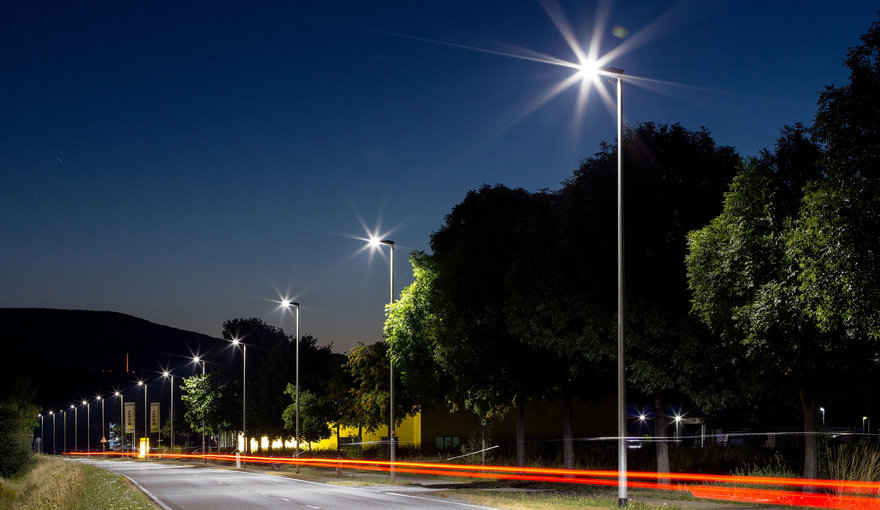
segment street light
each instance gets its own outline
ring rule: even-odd
[[[53,450],[53,454],[57,453],[56,452],[55,443],[56,443],[55,438],[55,418],[54,411],[50,410],[49,413],[52,417],[53,428],[52,429]]]
[[[145,432],[144,436],[149,440],[149,431],[148,408],[148,393],[147,384],[140,380],[138,382],[138,386],[143,386],[144,390],[144,426]]]
[[[39,453],[43,454],[44,444],[44,415],[41,413],[39,413],[38,416],[40,418],[41,422],[40,446],[40,450]]]
[[[390,467],[389,471],[391,482],[394,483],[395,479],[395,473],[394,464],[396,460],[395,427],[395,410],[394,387],[394,376],[393,363],[389,357],[389,372],[390,376],[389,397],[389,442],[390,440],[389,455]],[[390,290],[389,304],[393,303],[394,299],[394,241],[390,240],[380,240],[374,237],[369,240],[371,247],[377,248],[381,245],[388,245],[390,248]]]
[[[66,428],[66,411],[62,410],[61,410],[63,418],[63,453],[67,451],[66,442],[67,433]]]
[[[203,412],[202,421],[202,450],[203,462],[206,463],[205,453],[206,455],[205,446],[205,427],[204,414]],[[202,369],[202,382],[204,386],[205,372],[205,361],[201,359],[198,355],[193,357],[193,362],[197,364],[201,363]]]
[[[296,308],[295,321],[295,337],[296,341],[295,358],[295,443],[295,453],[297,461],[300,453],[300,443],[299,392],[300,388],[299,369],[299,345],[300,341],[299,334],[299,318],[300,304],[296,302],[292,302],[287,299],[282,299],[282,306],[288,309],[292,306]],[[299,462],[295,462],[296,473],[299,473]]]
[[[166,370],[162,372],[165,378],[170,378],[171,391],[170,412],[170,444],[172,456],[174,453],[174,439],[173,420],[174,398],[173,394],[174,386],[174,376]]]
[[[86,406],[87,412],[87,452],[90,452],[90,406],[87,401],[88,400],[84,400],[83,399],[82,404]]]
[[[102,452],[104,452],[106,443],[105,442],[106,438],[105,433],[105,428],[104,421],[105,417],[104,408],[104,401],[102,397],[98,394],[97,398],[101,403],[101,422],[102,438],[101,442],[102,448]]]
[[[74,416],[75,428],[74,426],[75,431],[74,438],[75,446],[75,450],[78,451],[78,408],[76,405],[72,404],[70,406],[74,411],[75,412]]]
[[[238,337],[232,339],[232,344],[236,347],[241,346],[243,354],[242,363],[243,370],[242,383],[242,437],[244,445],[244,453],[249,453],[249,442],[247,438],[246,427],[246,349],[247,345],[243,343]]]
[[[120,404],[119,424],[120,453],[125,451],[124,447],[125,435],[123,403],[124,397],[119,391],[115,391],[114,394],[119,400]]]

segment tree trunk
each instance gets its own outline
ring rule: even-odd
[[[341,441],[340,434],[340,425],[338,421],[336,424],[337,444],[337,456],[339,456],[340,452],[340,439]]]
[[[807,395],[805,391],[801,389],[800,393],[804,417],[804,479],[814,479],[818,478],[817,454],[817,422],[816,418],[817,410],[817,403],[812,397]],[[815,492],[815,487],[805,487],[805,492]]]
[[[486,428],[485,424],[481,424],[481,457],[482,465],[485,466],[487,444],[486,443]]]
[[[525,451],[525,422],[524,403],[518,401],[516,404],[515,416],[516,438],[516,461],[518,467],[524,467],[526,454]]]
[[[655,439],[656,451],[657,473],[669,473],[670,469],[669,464],[668,435],[668,421],[666,413],[666,404],[661,394],[655,392],[655,403],[654,407],[656,419],[655,420]],[[669,478],[658,478],[658,483],[669,483]]]
[[[563,463],[565,469],[574,469],[574,452],[572,432],[572,398],[570,394],[567,394],[562,397],[562,423],[563,445]]]

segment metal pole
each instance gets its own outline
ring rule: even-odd
[[[391,482],[395,483],[395,469],[394,464],[396,460],[395,425],[396,425],[395,418],[394,377],[394,368],[390,356],[390,349],[389,352],[389,376],[390,384],[389,388],[390,412],[389,432],[390,448],[390,470],[389,468]],[[390,247],[390,285],[389,304],[393,303],[394,299],[394,241],[385,241]]]
[[[300,453],[300,419],[299,414],[300,410],[299,399],[300,380],[299,375],[299,314],[300,308],[299,303],[292,303],[296,308],[295,333],[296,337],[296,358],[295,383],[296,387],[295,394],[295,405],[296,409],[295,416],[295,431],[296,453],[296,473],[300,473],[300,468],[298,460]]]
[[[618,332],[618,436],[619,464],[618,468],[619,480],[618,507],[625,507],[627,503],[627,463],[625,405],[625,365],[624,318],[624,211],[623,188],[623,133],[622,110],[622,80],[618,74],[617,79],[617,126],[618,176],[617,180],[618,218]]]
[[[40,440],[41,438],[40,444],[39,453],[43,454],[44,446],[44,415],[40,412],[39,416],[41,420],[41,429]]]
[[[85,404],[87,408],[87,451],[91,452],[90,451],[90,405],[86,400]]]
[[[149,429],[148,406],[148,384],[144,383],[145,396],[144,413],[145,418],[144,419],[144,424],[145,432],[144,437],[149,440]]]
[[[174,417],[173,413],[174,407],[174,377],[172,374],[170,377],[171,386],[171,390],[170,395],[171,395],[170,408],[170,438],[171,454],[174,455],[174,431],[173,427]]]
[[[100,397],[99,398],[101,401],[101,414],[102,438],[101,443],[102,447],[102,452],[106,450],[106,445],[105,426],[104,399]]]
[[[244,444],[243,452],[248,453],[249,447],[246,430],[246,345],[243,345],[243,377],[242,384],[243,388],[242,417],[242,436]]]
[[[78,451],[78,407],[74,406],[73,405],[75,412],[75,420],[74,418],[75,424],[75,450]]]
[[[206,456],[205,443],[205,425],[204,416],[203,414],[202,425],[202,447],[203,463],[206,463],[206,459],[205,454]],[[205,363],[206,362],[202,361],[202,376],[203,384],[204,386],[205,374]]]
[[[52,437],[53,441],[53,454],[57,453],[56,452],[56,448],[55,425],[55,415],[53,411],[50,411],[51,417],[52,415],[53,427]]]

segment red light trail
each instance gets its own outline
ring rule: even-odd
[[[722,475],[680,473],[628,472],[629,486],[635,488],[686,492],[697,498],[752,503],[836,509],[857,509],[880,510],[880,499],[868,495],[880,495],[880,482],[872,482]],[[422,462],[394,462],[395,472],[402,473],[504,480],[512,480],[610,486],[617,486],[617,471],[601,470],[581,470],[504,466],[485,466]],[[176,454],[156,453],[148,456],[160,459],[206,459],[230,462],[237,461],[260,464],[280,464],[332,468],[344,468],[383,472],[391,469],[388,461],[314,458],[294,458],[223,454]],[[137,457],[132,452],[68,452],[70,456],[102,456]],[[826,492],[811,493],[784,489],[793,487],[818,489]],[[746,488],[721,484],[750,485],[764,486],[760,488]],[[769,489],[765,486],[778,487]]]

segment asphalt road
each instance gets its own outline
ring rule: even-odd
[[[431,489],[399,485],[342,486],[292,479],[285,477],[231,470],[129,461],[97,461],[84,459],[80,462],[87,462],[128,477],[165,509],[180,510],[273,509],[380,509],[384,510],[410,508],[445,510],[487,509],[488,507],[455,502],[431,497]]]

